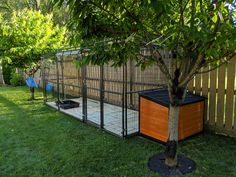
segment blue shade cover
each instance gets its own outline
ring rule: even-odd
[[[148,99],[158,103],[164,106],[168,107],[170,103],[169,98],[168,91],[166,90],[160,90],[156,91],[146,92],[140,93],[140,96],[144,97]],[[186,96],[182,104],[183,105],[199,102],[205,100],[205,97],[200,96],[193,94],[189,92],[188,93],[187,91]]]
[[[36,82],[35,81],[32,77],[28,77],[26,80],[26,83],[28,87],[33,88],[37,88],[38,87]]]
[[[46,92],[52,92],[54,89],[54,87],[52,83],[48,82],[45,89],[46,89]]]

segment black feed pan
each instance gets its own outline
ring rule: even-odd
[[[70,100],[63,100],[65,101],[60,101],[58,102],[57,100],[56,105],[60,104],[59,105],[59,107],[63,109],[68,109],[75,108],[80,106],[80,104],[81,103]]]

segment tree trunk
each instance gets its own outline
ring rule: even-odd
[[[34,100],[35,99],[34,94],[35,89],[34,88],[30,88],[31,93],[31,97],[30,100]]]
[[[31,96],[29,100],[35,100],[34,91],[35,93],[35,88],[31,87],[30,88]],[[34,74],[35,74],[37,70],[32,69],[34,70],[33,71],[27,72],[24,73],[26,74],[30,77],[34,78]]]
[[[5,85],[3,74],[2,67],[2,62],[0,60],[0,84]]]
[[[169,137],[168,140],[166,147],[166,155],[165,164],[171,167],[173,167],[177,166],[177,152],[178,134],[178,130],[179,114],[180,106],[174,106],[170,105],[169,110],[168,130]]]
[[[177,158],[177,153],[178,137],[179,119],[179,115],[180,107],[186,95],[186,87],[178,87],[177,84],[173,83],[173,86],[168,88],[169,92],[170,103],[169,107],[168,126],[168,140],[166,146],[166,155],[165,164],[169,166],[170,167],[175,167],[178,165]]]

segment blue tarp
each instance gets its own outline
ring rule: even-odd
[[[35,81],[32,77],[28,77],[26,80],[26,83],[28,87],[33,88],[37,88],[38,87],[36,82]]]

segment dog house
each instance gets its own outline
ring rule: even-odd
[[[154,139],[159,140],[163,142],[166,142],[168,138],[168,123],[169,101],[168,90],[158,90],[156,91],[145,92],[139,94],[140,100],[140,118],[139,116],[140,121],[139,130],[141,135],[144,135]],[[179,119],[179,140],[182,140],[192,135],[199,133],[203,131],[204,104],[205,98],[188,92],[184,101],[180,108]]]

